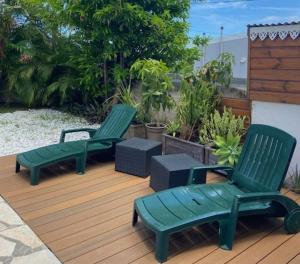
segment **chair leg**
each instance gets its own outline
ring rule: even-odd
[[[135,209],[133,211],[132,226],[135,226],[136,222],[137,224],[138,219],[138,215]]]
[[[81,175],[85,173],[86,161],[87,160],[83,157],[79,157],[81,158],[76,158],[76,172]]]
[[[40,169],[38,168],[35,168],[31,169],[31,185],[38,185],[39,181],[39,179]]]
[[[16,173],[20,172],[20,164],[17,160],[16,163],[15,171]]]
[[[287,233],[291,234],[295,234],[299,232],[300,232],[300,208],[298,209],[299,208],[295,209],[291,212],[288,212],[285,217],[284,220],[284,226]]]
[[[167,261],[169,244],[169,235],[160,232],[156,234],[156,238],[155,255],[157,260],[161,263]]]
[[[219,246],[223,249],[227,250],[231,250],[233,245],[234,236],[235,236],[236,227],[236,223],[234,223],[233,224],[232,219],[228,220],[220,221],[219,224]]]

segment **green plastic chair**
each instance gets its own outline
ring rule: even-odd
[[[264,125],[252,125],[249,129],[238,164],[234,169],[222,166],[204,166],[191,169],[188,185],[167,190],[136,199],[134,203],[133,226],[137,221],[139,216],[146,227],[153,231],[156,236],[156,259],[161,262],[167,261],[169,238],[171,234],[202,224],[210,222],[219,222],[219,247],[228,250],[232,248],[238,217],[248,215],[260,215],[284,217],[284,226],[288,233],[297,233],[300,229],[300,207],[291,199],[279,193],[281,188],[295,148],[296,140],[287,133],[276,128]],[[200,184],[193,184],[201,176],[206,175],[207,171],[211,171],[224,169],[231,173],[230,180],[224,183]]]
[[[122,137],[127,130],[129,126],[136,114],[136,110],[130,106],[118,104],[113,106],[112,110],[105,120],[101,125],[99,129],[95,129],[85,128],[65,130],[62,131],[59,144],[55,144],[39,148],[33,150],[18,154],[16,158],[16,173],[19,173],[21,165],[31,170],[31,184],[36,186],[39,182],[39,176],[41,168],[63,161],[74,159],[76,160],[76,170],[78,174],[84,174],[86,165],[86,161],[88,154],[99,152],[109,151],[113,149],[115,143],[123,140]],[[85,140],[80,140],[76,141],[64,142],[66,133],[81,132],[85,131],[89,133],[91,139]]]

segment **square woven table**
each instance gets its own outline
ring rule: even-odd
[[[151,157],[157,155],[161,155],[162,151],[162,143],[157,141],[144,139],[140,138],[135,138],[135,137],[116,144],[115,163],[115,170],[138,176],[145,177],[149,176],[150,172],[151,161]]]
[[[203,166],[204,165],[190,156],[182,153],[183,154],[172,154],[168,155],[156,156],[152,157],[151,166],[151,171],[150,186],[153,190],[158,191],[174,187],[186,185],[189,177],[191,167]],[[197,183],[206,183],[206,176],[202,176],[204,177]]]

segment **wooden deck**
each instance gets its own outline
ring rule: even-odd
[[[34,187],[30,186],[28,178],[28,171],[23,169],[20,174],[14,174],[15,156],[8,156],[0,159],[0,193],[62,262],[70,264],[81,263],[136,263],[156,263],[153,252],[154,238],[152,233],[144,228],[140,222],[134,229],[131,225],[132,207],[134,198],[153,192],[148,186],[150,180],[115,172],[113,162],[107,162],[91,161],[84,176],[75,175],[73,164],[65,164],[45,169],[42,173],[42,179],[39,185]],[[233,250],[228,252],[218,248],[217,243],[217,227],[213,225],[206,225],[174,235],[171,240],[170,255],[167,263],[244,263],[289,263],[293,264],[300,263],[300,233],[296,235],[287,235],[282,226],[282,219],[269,219],[258,217],[252,217],[239,221],[237,234]],[[224,179],[216,175],[210,174],[208,181],[221,181]],[[300,197],[291,192],[283,190],[286,195],[298,201]]]

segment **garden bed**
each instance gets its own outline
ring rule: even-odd
[[[197,143],[185,140],[165,134],[163,136],[164,153],[167,154],[185,153],[191,156],[197,160],[204,164],[205,162],[205,148],[204,146]]]

